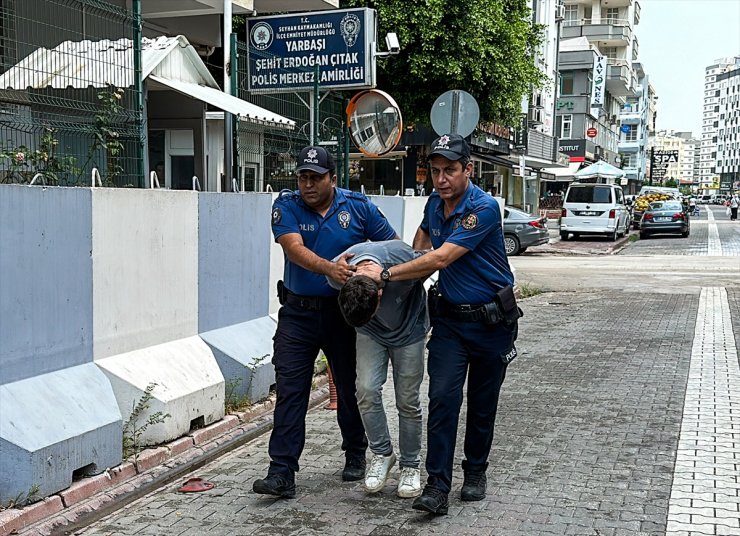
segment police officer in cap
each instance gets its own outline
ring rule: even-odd
[[[428,344],[429,408],[426,467],[428,479],[422,495],[414,501],[412,508],[437,514],[447,514],[463,386],[467,377],[467,418],[465,431],[463,468],[465,480],[460,494],[463,501],[480,501],[486,496],[486,473],[492,441],[499,393],[508,363],[516,354],[514,343],[517,333],[517,320],[520,315],[512,289],[514,279],[505,252],[500,209],[496,200],[471,182],[472,165],[469,146],[460,135],[451,134],[441,136],[433,142],[429,160],[434,189],[426,204],[423,219],[414,239],[413,248],[419,250],[434,248],[431,252],[412,260],[381,271],[377,265],[368,264],[358,268],[358,274],[366,275],[377,281],[398,281],[422,278],[439,270],[438,289],[431,289],[429,307],[433,332]]]
[[[356,269],[347,263],[348,255],[332,260],[353,245],[367,240],[378,241],[399,238],[379,209],[362,194],[337,188],[334,159],[323,147],[306,147],[300,153],[297,167],[298,191],[281,191],[272,208],[272,232],[285,254],[284,282],[279,282],[278,291],[281,306],[274,342],[273,363],[276,371],[277,399],[274,414],[274,425],[269,444],[270,464],[267,476],[254,482],[253,489],[256,493],[287,497],[295,497],[295,474],[299,469],[298,461],[305,443],[305,421],[314,369],[314,362],[320,349],[325,353],[337,388],[338,402],[337,418],[341,432],[346,461],[342,476],[346,482],[364,478],[367,440],[356,401],[356,331],[345,322],[337,304],[337,291],[328,284],[326,276],[342,285]]]

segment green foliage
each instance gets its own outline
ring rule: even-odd
[[[165,422],[167,418],[171,417],[170,413],[157,412],[152,414],[145,420],[141,423],[141,418],[150,409],[150,403],[153,398],[152,392],[156,387],[158,383],[152,382],[146,388],[141,398],[133,406],[131,415],[123,427],[123,457],[126,458],[133,455],[135,465],[138,461],[138,456],[142,449],[140,442],[140,437],[149,426]]]
[[[519,121],[521,97],[534,86],[540,86],[546,77],[535,67],[534,52],[542,37],[542,28],[531,23],[531,12],[525,0],[353,0],[341,0],[340,7],[371,7],[378,11],[380,43],[387,32],[396,32],[401,46],[401,54],[378,60],[378,87],[390,93],[399,104],[406,122],[428,124],[431,106],[439,95],[448,90],[461,89],[471,93],[479,104],[481,121],[512,125]]]
[[[7,504],[0,507],[0,510],[14,508],[19,509],[36,502],[42,499],[38,495],[40,488],[38,484],[33,484],[27,493],[22,492],[12,499],[9,500]]]
[[[55,185],[59,183],[60,176],[64,174],[76,175],[80,172],[76,165],[76,159],[72,156],[59,155],[57,148],[59,141],[56,136],[56,130],[46,127],[40,139],[38,149],[33,151],[23,145],[0,152],[0,159],[4,160],[3,165],[7,170],[6,182],[14,181],[29,182],[36,173],[41,173],[46,184]]]
[[[537,287],[530,283],[523,282],[519,284],[521,298],[524,299],[538,295],[544,291],[541,288]]]
[[[674,188],[678,186],[678,182],[674,179],[669,179],[664,182],[664,186]]]
[[[225,383],[225,409],[226,413],[231,413],[244,410],[252,404],[250,397],[246,394],[250,391],[256,368],[268,358],[269,354],[256,357],[251,367],[245,365],[245,369],[249,371],[249,377],[244,396],[238,393],[239,387],[243,383],[243,378],[239,377],[228,379]]]

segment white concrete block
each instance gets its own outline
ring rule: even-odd
[[[122,458],[122,420],[111,385],[105,376],[92,362],[6,384],[0,386],[0,503],[4,504],[21,493],[28,493],[32,486],[39,486],[38,497],[45,497],[72,485],[73,472],[82,468],[84,474],[96,474],[119,464]]]
[[[134,408],[150,384],[156,383],[149,409],[138,418],[142,422],[155,412],[169,413],[170,417],[162,423],[150,426],[144,432],[141,439],[141,445],[152,445],[175,439],[188,433],[193,422],[200,425],[207,425],[220,419],[225,415],[224,396],[224,379],[211,350],[200,337],[194,336],[121,354],[95,361],[111,382],[125,426]]]
[[[248,397],[250,401],[255,402],[265,398],[269,395],[270,389],[275,383],[275,372],[272,364],[273,346],[272,339],[276,330],[276,323],[269,315],[250,321],[202,333],[201,337],[211,348],[225,380],[227,396],[238,398]]]

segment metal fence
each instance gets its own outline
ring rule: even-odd
[[[237,68],[236,78],[237,96],[243,99],[296,121],[296,128],[292,130],[270,130],[244,122],[238,123],[235,158],[240,179],[244,179],[245,189],[249,191],[263,191],[268,185],[275,191],[285,188],[296,189],[296,180],[294,172],[297,155],[303,147],[310,144],[312,127],[316,133],[315,144],[322,143],[335,157],[340,184],[344,184],[345,154],[344,125],[344,110],[348,96],[342,92],[319,90],[320,102],[317,122],[312,126],[310,119],[310,92],[256,94],[248,92],[248,43],[238,41],[234,51]]]
[[[92,168],[98,168],[103,186],[142,186],[142,174],[140,94],[134,81],[134,41],[137,23],[130,12],[101,0],[1,0],[0,5],[0,183],[43,183],[53,185],[90,185]],[[121,47],[127,47],[125,65],[111,59],[121,57]]]

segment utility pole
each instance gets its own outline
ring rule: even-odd
[[[232,53],[231,49],[232,19],[232,0],[224,0],[223,7],[223,65],[224,69],[223,76],[223,91],[228,94],[231,94],[231,67]],[[224,187],[225,191],[232,190],[233,160],[233,130],[232,115],[224,110]]]
[[[650,152],[650,168],[649,181],[649,185],[652,186],[653,182],[654,157],[654,147],[651,147]]]
[[[559,140],[556,134],[556,123],[557,103],[558,99],[560,82],[559,67],[559,44],[561,32],[561,25],[564,19],[564,6],[560,0],[556,4],[555,9],[556,31],[555,48],[554,71],[554,98],[552,120],[553,151],[552,160],[554,163],[558,163],[559,144]]]

